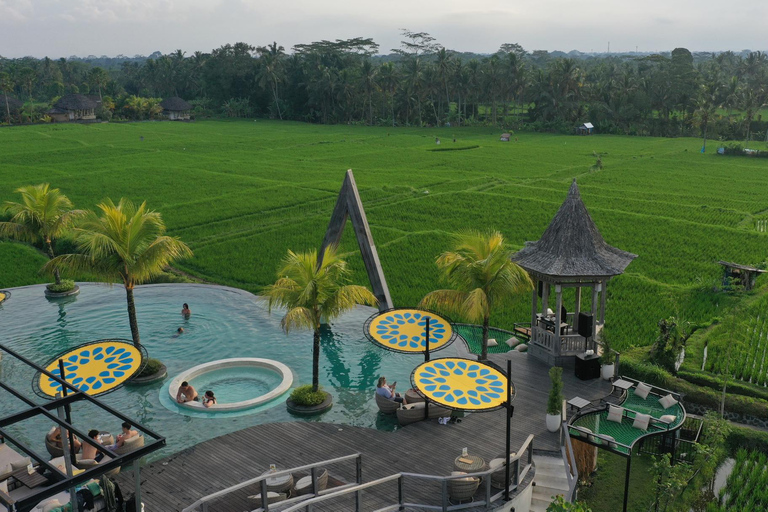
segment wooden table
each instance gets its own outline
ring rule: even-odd
[[[620,395],[626,393],[630,388],[634,386],[634,383],[623,379],[618,379],[612,383],[613,388],[611,394],[617,389],[621,391]]]
[[[570,406],[579,410],[587,406],[591,403],[590,401],[583,398],[577,396],[567,401],[567,402]]]
[[[48,479],[44,476],[36,471],[33,471],[30,475],[26,466],[12,473],[13,477],[20,482],[25,486],[29,488],[34,488],[48,482]]]

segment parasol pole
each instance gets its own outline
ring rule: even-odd
[[[426,322],[425,333],[425,362],[429,362],[430,358],[430,317],[425,317]],[[429,419],[429,402],[425,397],[425,419]]]
[[[73,461],[76,461],[76,457],[74,445],[74,436],[71,430],[67,428],[67,435],[61,436],[63,457],[65,464],[65,472],[68,478],[73,478]],[[58,415],[60,419],[64,418],[71,426],[72,423],[69,403],[62,408],[58,408]],[[70,496],[70,502],[74,507],[77,502],[76,495],[76,489],[72,486],[69,490]],[[64,368],[63,359],[59,359],[59,366],[61,379],[66,381],[66,377]],[[63,397],[67,397],[67,386],[62,384],[61,388]]]
[[[506,421],[506,453],[505,457],[506,461],[505,468],[505,489],[504,500],[509,502],[510,472],[510,457],[511,443],[510,439],[511,427],[511,419],[514,409],[512,405],[510,380],[511,372],[511,360],[507,359],[507,402],[505,407]]]

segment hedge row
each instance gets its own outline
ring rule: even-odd
[[[721,397],[721,393],[707,387],[703,387],[674,376],[654,364],[636,361],[628,357],[622,357],[620,365],[620,373],[629,377],[683,394],[685,401],[701,405],[713,410],[719,410]],[[725,409],[730,412],[762,418],[768,417],[768,400],[726,393]]]
[[[742,448],[750,451],[755,450],[763,452],[768,452],[768,432],[752,429],[745,427],[732,426],[731,431],[726,440],[726,444],[730,455],[734,456],[739,449]]]
[[[712,374],[698,371],[682,371],[677,372],[677,376],[691,383],[722,391],[722,379]],[[729,379],[727,386],[727,392],[734,394],[768,400],[768,388],[763,388],[748,384],[735,379]]]

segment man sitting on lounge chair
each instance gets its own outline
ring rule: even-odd
[[[127,440],[139,435],[137,431],[132,429],[131,424],[127,422],[122,422],[122,433],[117,436],[117,442],[113,445],[109,447],[112,451],[122,446],[125,442]]]
[[[53,444],[57,447],[61,449],[62,447],[62,431],[61,426],[57,426],[48,433],[47,436],[48,441]],[[81,447],[81,443],[74,434],[72,437],[74,446],[75,452],[79,451]]]
[[[83,443],[82,455],[82,459],[93,459],[99,463],[104,456],[103,452],[99,451],[98,448],[88,443]],[[100,434],[98,430],[93,429],[88,432],[88,437],[97,443],[101,444],[101,441],[99,435]]]

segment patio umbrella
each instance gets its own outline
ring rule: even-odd
[[[420,391],[427,400],[453,410],[469,412],[486,412],[506,408],[506,435],[505,500],[509,500],[510,442],[511,419],[514,411],[513,402],[515,395],[514,384],[510,381],[511,369],[511,360],[507,361],[506,375],[499,367],[488,362],[480,362],[468,359],[451,357],[424,362],[414,370],[411,377],[412,385]]]
[[[431,352],[443,349],[451,344],[457,336],[450,321],[438,314],[430,311],[411,308],[397,308],[374,314],[364,323],[364,331],[367,338],[375,344],[387,350],[408,354],[423,353],[425,361],[429,361]],[[428,402],[425,402],[425,418],[428,418]]]

